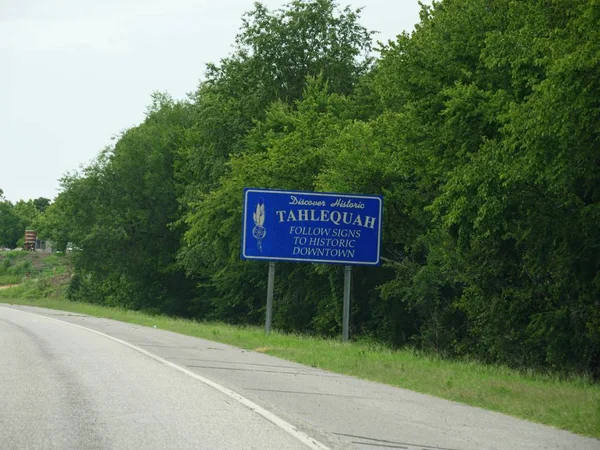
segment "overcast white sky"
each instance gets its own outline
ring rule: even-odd
[[[54,198],[58,193],[59,177],[87,163],[119,132],[141,122],[153,91],[168,91],[174,98],[182,98],[196,88],[208,62],[217,62],[231,52],[233,40],[240,27],[242,14],[254,8],[251,0],[0,0],[0,188],[10,201],[41,197]],[[404,30],[411,31],[418,20],[418,0],[347,0],[338,2],[341,6],[364,7],[361,23],[369,29],[379,31],[378,40],[388,41]],[[288,0],[264,0],[263,4],[272,9],[280,8]]]

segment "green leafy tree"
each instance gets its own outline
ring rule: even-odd
[[[51,200],[47,198],[41,197],[38,198],[33,200],[33,203],[38,212],[43,214],[47,208],[51,203]]]
[[[600,169],[597,159],[597,139],[600,121],[597,98],[600,92],[598,76],[600,35],[597,30],[598,9],[590,2],[535,3],[511,4],[511,27],[490,37],[484,61],[489,70],[505,70],[512,101],[502,118],[504,124],[499,138],[485,144],[471,162],[450,178],[447,191],[436,200],[435,208],[443,225],[456,240],[454,252],[467,287],[460,306],[472,320],[472,330],[482,354],[518,365],[567,367],[596,372],[600,369],[598,305],[598,272],[600,268],[600,236],[597,225],[599,201]],[[526,39],[529,45],[506,45]]]
[[[202,297],[213,298],[212,302],[202,307],[212,309],[218,319],[256,322],[262,318],[264,273],[263,264],[249,264],[239,261],[240,248],[239,231],[241,224],[241,193],[244,186],[273,187],[303,189],[314,189],[317,174],[326,160],[323,144],[331,132],[345,120],[342,116],[348,102],[344,97],[328,93],[323,81],[314,80],[307,89],[304,99],[293,108],[283,103],[276,103],[270,108],[264,121],[258,124],[246,140],[248,151],[232,158],[228,165],[228,172],[220,180],[219,187],[214,189],[201,200],[193,205],[193,212],[186,216],[185,247],[181,251],[180,258],[189,275],[202,279]],[[289,295],[279,301],[285,304],[289,301],[305,308],[303,323],[295,323],[298,328],[309,328],[312,315],[308,311],[312,308],[302,301],[311,299],[313,292],[307,289],[301,294],[290,287],[296,284],[290,284]],[[314,271],[307,266],[303,269],[284,264],[278,272],[278,278],[284,284],[288,277],[298,279],[303,275],[313,276]],[[330,286],[326,285],[320,289],[320,296],[331,296]]]
[[[188,103],[175,102],[163,94],[155,94],[145,120],[142,124],[123,133],[113,148],[106,148],[96,160],[79,175],[66,177],[63,181],[63,190],[46,212],[45,224],[50,237],[63,245],[70,241],[78,250],[75,265],[76,277],[70,291],[72,297],[96,302],[186,315],[190,284],[176,267],[174,257],[179,245],[180,232],[170,225],[179,218],[177,197],[180,191],[174,177],[178,148],[189,125]]]
[[[300,99],[307,84],[307,77],[321,76],[328,85],[331,93],[350,94],[360,78],[370,67],[371,34],[359,24],[360,10],[341,9],[331,0],[294,1],[272,12],[259,2],[243,17],[233,54],[221,60],[219,64],[208,64],[204,82],[193,96],[195,126],[188,134],[188,142],[181,147],[187,163],[181,178],[197,181],[188,185],[182,204],[191,203],[217,185],[230,155],[236,155],[244,151],[244,138],[257,120],[263,120],[268,107],[274,102],[280,101],[289,105]]]
[[[202,298],[214,298],[214,308],[224,309],[218,317],[241,321],[244,314],[255,322],[261,314],[262,295],[243,299],[238,287],[248,292],[250,283],[243,283],[244,276],[236,274],[241,264],[233,262],[231,245],[236,246],[238,233],[230,229],[231,220],[223,224],[215,215],[224,213],[230,207],[237,211],[240,207],[228,201],[211,210],[215,202],[232,189],[230,178],[238,179],[238,164],[260,164],[263,171],[278,171],[263,185],[278,186],[282,185],[310,188],[323,157],[305,149],[313,148],[315,138],[319,143],[328,129],[310,131],[309,113],[302,114],[303,131],[285,137],[287,132],[296,128],[293,110],[297,107],[308,109],[308,101],[302,100],[309,78],[318,77],[326,87],[322,94],[327,104],[327,94],[351,94],[355,86],[370,67],[371,34],[358,23],[360,10],[341,9],[331,0],[293,1],[279,10],[271,11],[258,2],[255,8],[244,16],[233,54],[208,67],[205,80],[193,97],[195,124],[181,150],[187,163],[177,174],[186,186],[181,202],[186,210],[183,221],[188,229],[180,257],[188,273],[198,279],[202,287]],[[264,153],[276,136],[282,139],[277,148],[278,156],[285,153],[285,138],[297,149],[282,160],[274,156],[263,162],[259,154],[253,158],[249,153]],[[309,175],[304,182],[292,179],[296,166]],[[255,270],[251,289],[262,286],[262,278]],[[311,316],[307,313],[301,316],[307,319],[298,327],[305,327]],[[215,264],[224,269],[218,274],[214,274]],[[319,117],[319,110],[312,110],[312,117]],[[346,102],[343,114],[351,114]],[[312,142],[301,142],[313,134]],[[213,237],[214,230],[218,230],[219,240]],[[219,303],[219,296],[224,296],[228,299]],[[301,305],[296,289],[296,304]],[[246,180],[256,183],[260,180]]]
[[[594,144],[597,131],[597,57],[597,32],[591,27],[598,14],[592,2],[490,2],[466,0],[436,3],[423,9],[421,22],[412,35],[403,35],[383,49],[375,83],[387,108],[391,134],[396,121],[397,151],[401,170],[414,166],[413,178],[431,218],[419,223],[424,226],[412,249],[423,248],[412,273],[397,265],[397,280],[382,287],[386,296],[398,296],[418,311],[421,317],[421,341],[441,351],[464,353],[516,365],[598,371],[598,335],[595,274],[598,270],[598,228],[591,225],[596,211],[598,176]]]
[[[38,217],[40,212],[36,207],[33,200],[23,201],[25,200],[20,200],[14,204],[14,212],[22,218],[26,222],[26,226],[31,226]]]
[[[359,78],[369,68],[370,33],[358,23],[360,10],[353,10],[349,7],[340,10],[332,0],[294,0],[281,9],[270,11],[260,3],[255,3],[255,9],[244,16],[241,31],[236,38],[236,57],[246,65],[251,78],[245,82],[250,90],[245,96],[258,98],[260,102],[254,116],[262,115],[265,107],[277,99],[289,104],[301,98],[308,77],[322,76],[333,93],[350,94]],[[209,66],[209,78],[219,79],[230,74],[229,60],[223,60],[221,67]],[[233,72],[237,71],[234,63]]]
[[[7,200],[0,200],[0,246],[5,246],[9,248],[15,248],[19,239],[23,237],[26,225],[24,219],[15,212],[15,209],[11,202]],[[0,198],[3,198],[2,192],[0,190]]]

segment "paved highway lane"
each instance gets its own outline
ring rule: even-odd
[[[158,362],[117,342],[74,326],[23,312],[0,307],[0,449],[179,449],[223,449],[252,448],[257,449],[308,448],[298,440],[237,401],[181,372]]]
[[[525,450],[533,449],[600,450],[600,441],[405,390],[356,379],[285,361],[266,355],[165,331],[81,315],[27,307],[0,307],[0,449],[29,442],[62,448],[70,441],[73,448],[193,448],[317,448],[326,446],[332,449],[480,450],[489,449]],[[285,426],[299,429],[300,436],[296,434]],[[57,320],[77,325],[60,324]]]

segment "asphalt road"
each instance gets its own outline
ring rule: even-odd
[[[266,355],[161,330],[76,314],[28,307],[0,306],[0,449],[307,449],[341,449],[472,450],[495,449],[519,450],[532,449],[600,450],[600,441],[478,409],[400,389],[335,374],[285,361]]]

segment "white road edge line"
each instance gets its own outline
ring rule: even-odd
[[[8,307],[11,309],[23,312],[50,320],[82,329],[96,334],[126,346],[163,364],[179,371],[217,390],[240,403],[258,414],[313,450],[331,450],[327,446],[309,436],[305,433],[299,430],[288,422],[239,394],[219,384],[193,372],[134,345],[122,340],[101,332],[73,323],[36,313],[19,309]]]

